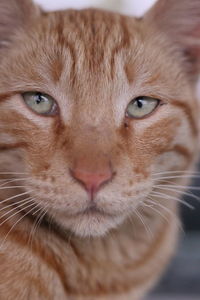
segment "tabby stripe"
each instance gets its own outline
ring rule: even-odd
[[[66,281],[66,275],[63,268],[62,262],[59,262],[56,258],[56,254],[53,253],[49,248],[41,246],[41,242],[40,240],[37,244],[33,239],[31,246],[31,252],[33,253],[42,260],[45,264],[47,266],[55,272],[56,272],[66,292],[73,293],[73,291],[72,287],[70,287]],[[19,244],[20,245],[25,248],[29,247],[28,240],[29,242],[29,237],[21,232],[21,231],[14,229],[11,230],[12,226],[12,224],[10,227],[8,223],[4,223],[1,227],[1,230],[3,230],[5,235],[9,232],[9,234],[8,238],[12,241]]]
[[[76,71],[75,73],[76,63],[76,55],[75,46],[67,40],[63,33],[64,25],[64,21],[62,17],[63,16],[60,16],[56,31],[58,34],[58,45],[62,45],[60,46],[65,47],[69,50],[72,61],[72,67],[70,71],[70,79],[72,83],[73,86],[75,81],[75,77]],[[60,75],[61,77],[62,70],[65,64],[60,61],[61,62],[57,63],[57,67],[59,67],[57,71],[57,74],[54,74],[54,75],[58,82]]]
[[[193,133],[196,137],[198,134],[198,129],[196,124],[196,120],[194,118],[191,107],[185,103],[183,103],[179,101],[173,101],[172,104],[173,105],[183,110],[184,112],[187,116],[189,120],[189,123],[191,127]]]
[[[85,262],[85,261],[83,257],[79,252],[77,248],[73,242],[71,240],[69,243],[75,255],[79,262],[83,264],[84,266]]]
[[[162,228],[156,236],[152,243],[145,254],[137,261],[132,264],[128,264],[124,265],[124,269],[128,271],[133,272],[135,277],[130,276],[131,278],[126,280],[128,281],[122,285],[120,282],[115,282],[114,285],[109,288],[105,289],[105,294],[106,292],[119,293],[125,293],[130,292],[135,288],[137,289],[138,287],[151,281],[151,273],[152,271],[150,267],[153,260],[154,261],[155,260],[157,253],[162,246],[167,234],[169,229],[166,225],[166,221],[164,220],[162,224]],[[154,267],[154,272],[155,270],[159,270],[163,267],[155,264],[151,266]],[[108,263],[105,267],[105,269],[108,268]],[[141,275],[141,270],[139,269],[142,269],[142,273]],[[150,275],[149,273],[150,270]]]
[[[76,60],[77,60],[76,56],[76,52],[74,46],[66,40],[65,39],[65,44],[68,49],[69,49],[72,61],[72,67],[70,71],[70,78],[72,86],[74,86],[76,78]]]
[[[12,92],[4,94],[0,94],[0,102],[3,101],[4,101],[13,96],[15,94]]]
[[[17,111],[12,109],[8,112],[3,114],[3,116],[1,116],[0,121],[2,122],[3,126],[1,127],[0,128],[1,131],[6,129],[8,131],[12,133],[27,133],[31,130],[41,130],[41,129],[35,122],[24,116],[24,115]],[[7,123],[8,121],[9,119],[9,124],[12,123],[14,123],[15,124],[15,128],[14,126],[10,128],[9,127],[5,128],[4,123],[4,122]],[[25,126],[20,126],[23,128],[18,128],[16,125],[16,123],[17,123]]]
[[[111,69],[111,77],[112,81],[114,79],[115,67],[115,57],[121,50],[129,47],[130,45],[130,41],[129,32],[123,16],[122,15],[120,19],[121,27],[123,30],[123,36],[122,40],[119,45],[118,45],[112,50],[111,57],[110,67]]]
[[[159,250],[160,246],[161,248],[168,232],[168,226],[166,226],[167,221],[164,221],[163,224],[163,226],[158,235],[157,238],[151,246],[146,253],[142,258],[132,265],[133,268],[137,269],[143,266],[148,265],[148,261],[150,261],[155,258],[156,254]]]
[[[181,145],[176,145],[169,151],[173,151],[178,153],[185,157],[188,162],[190,162],[192,159],[192,155],[189,150],[185,147]]]
[[[8,144],[2,144],[1,142],[0,147],[0,151],[8,150],[8,149],[23,148],[24,148],[28,145],[24,142],[18,142],[20,143]]]
[[[134,80],[135,70],[132,64],[128,63],[124,65],[124,71],[126,75],[127,79],[127,81],[130,83],[128,84],[132,84]]]
[[[45,296],[45,300],[52,300],[52,298],[48,291],[46,285],[45,287],[44,282],[41,282],[40,278],[31,277],[29,278],[28,278],[30,283],[34,285],[36,289],[39,293],[40,297],[41,295],[44,296]]]

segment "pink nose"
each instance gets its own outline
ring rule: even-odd
[[[102,185],[107,183],[112,179],[114,174],[112,171],[110,166],[109,165],[100,170],[92,171],[92,172],[87,170],[76,167],[75,169],[71,171],[72,176],[79,182],[82,184],[87,191],[91,197],[92,200],[93,198],[95,193],[99,190]]]

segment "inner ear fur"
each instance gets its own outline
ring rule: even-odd
[[[144,18],[149,24],[153,24],[157,29],[160,32],[168,36],[169,40],[180,49],[181,54],[185,57],[185,68],[189,75],[196,79],[200,72],[200,0],[159,0],[147,13]]]
[[[25,29],[30,23],[33,19],[39,15],[39,7],[33,4],[34,3],[30,0],[0,0],[0,50],[10,45],[12,38],[18,30],[23,29]]]

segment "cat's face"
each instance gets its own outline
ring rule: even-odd
[[[104,234],[128,218],[137,215],[137,209],[150,196],[160,172],[171,170],[184,170],[190,166],[197,148],[197,104],[189,81],[182,68],[180,56],[171,48],[171,43],[149,27],[148,22],[94,10],[88,10],[79,12],[72,11],[59,13],[44,14],[36,19],[34,25],[18,35],[15,45],[3,59],[0,81],[1,95],[0,112],[1,126],[7,129],[2,134],[1,140],[5,147],[19,149],[27,178],[25,182],[26,188],[34,198],[35,202],[46,209],[49,215],[62,227],[82,236]]]

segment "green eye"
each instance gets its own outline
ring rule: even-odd
[[[57,105],[54,99],[50,96],[49,95],[38,92],[26,92],[22,94],[22,95],[25,102],[28,107],[35,112],[42,115],[52,115],[56,114],[57,110]]]
[[[159,100],[149,97],[142,96],[135,99],[130,102],[127,108],[127,114],[129,117],[139,119],[144,117],[150,114],[156,109],[160,102]]]

